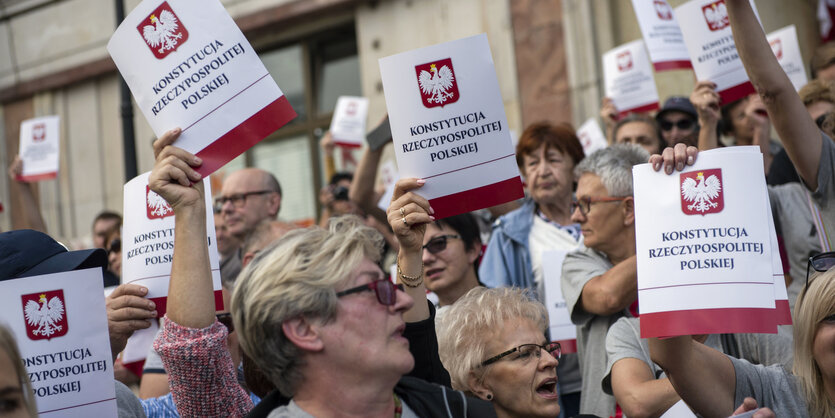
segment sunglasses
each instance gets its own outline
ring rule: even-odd
[[[111,242],[108,249],[107,250],[108,253],[119,252],[121,251],[121,240],[118,238],[114,238]]]
[[[484,366],[494,363],[514,353],[518,352],[520,354],[514,359],[529,360],[535,356],[538,360],[542,355],[542,350],[546,351],[556,359],[560,359],[561,355],[561,347],[559,343],[555,342],[551,342],[543,345],[535,344],[523,344],[492,357],[482,362],[481,365]]]
[[[231,315],[231,313],[218,313],[220,314],[216,314],[216,319],[227,328],[229,333],[235,332],[234,331],[234,327]]]
[[[339,297],[368,290],[373,290],[375,293],[379,303],[386,306],[393,306],[396,302],[396,291],[404,289],[402,284],[395,285],[387,278],[371,282],[367,284],[337,292],[336,296]]]
[[[672,130],[674,126],[681,130],[688,130],[692,129],[694,125],[694,121],[687,119],[682,119],[676,122],[673,122],[665,120],[660,121],[659,125],[663,131],[668,131]]]
[[[445,250],[447,246],[448,239],[461,239],[460,235],[446,234],[448,235],[443,235],[432,238],[427,244],[422,247],[428,251],[432,254],[436,254]]]
[[[833,267],[835,267],[835,252],[825,252],[811,257],[808,259],[807,266],[806,279],[806,283],[805,287],[808,288],[809,284],[810,268],[818,272],[826,272]]]

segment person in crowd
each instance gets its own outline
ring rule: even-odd
[[[619,144],[626,143],[638,145],[645,149],[650,154],[661,152],[665,146],[665,142],[658,124],[654,119],[644,114],[632,113],[617,121],[612,131],[615,144]]]
[[[224,221],[222,212],[220,208],[216,207],[213,209],[214,215],[214,223],[216,240],[219,257],[219,265],[222,272],[221,276],[222,280],[234,282],[234,278],[229,274],[227,264],[231,263],[236,265],[238,257],[236,253],[239,249],[241,245],[241,240],[230,233]],[[226,275],[223,274],[224,271],[227,271]]]
[[[38,416],[35,398],[30,380],[24,365],[14,337],[9,329],[0,323],[0,407],[0,416],[11,418],[34,418]]]
[[[493,289],[478,287],[471,290],[448,309],[447,313],[439,318],[437,328],[441,360],[450,372],[453,388],[492,402],[499,417],[557,417],[560,412],[557,390],[557,375],[556,370],[561,351],[559,343],[549,342],[544,334],[549,324],[545,306],[532,298],[528,291],[514,287]]]
[[[92,226],[93,248],[98,248],[107,249],[106,242],[112,231],[120,229],[123,221],[122,216],[115,212],[108,210],[103,210],[95,216]]]
[[[346,172],[337,172],[331,177],[327,186],[323,187],[320,191],[319,198],[322,209],[319,224],[320,227],[326,227],[329,219],[333,216],[339,216],[347,214],[358,214],[358,208],[354,202],[349,199],[349,192],[353,178],[353,174]]]
[[[573,129],[566,125],[553,125],[546,123],[536,123],[527,127],[521,136],[516,148],[516,162],[525,180],[530,197],[520,208],[500,217],[493,225],[493,232],[479,267],[479,277],[488,287],[513,286],[532,289],[539,300],[544,301],[542,254],[548,250],[572,250],[578,247],[580,239],[580,226],[571,219],[571,201],[575,183],[574,167],[584,159],[583,149]],[[580,367],[575,353],[563,357],[558,372],[560,379],[560,393],[563,410],[568,417],[578,412],[581,386]]]
[[[479,226],[474,216],[470,212],[434,221],[426,225],[426,231],[423,238],[423,253],[422,258],[424,269],[426,288],[437,295],[439,307],[444,308],[452,304],[471,289],[480,286],[477,269],[482,248]]]
[[[818,80],[835,81],[835,42],[828,42],[819,46],[814,50],[813,55],[810,61],[810,69],[812,78]]]
[[[121,277],[121,263],[122,259],[121,246],[121,231],[119,227],[110,232],[106,240],[104,249],[107,251],[108,259],[108,269],[118,277]]]
[[[673,146],[678,143],[683,143],[690,146],[696,146],[698,142],[698,134],[699,126],[697,122],[698,115],[695,108],[688,98],[679,96],[672,96],[667,99],[662,107],[658,112],[655,117],[657,124],[660,128],[662,137],[666,146]]]
[[[562,273],[562,289],[572,321],[577,327],[577,346],[582,372],[582,394],[580,402],[580,413],[609,417],[615,413],[615,399],[603,392],[600,384],[606,365],[605,338],[610,325],[622,316],[637,316],[637,266],[635,252],[634,207],[632,193],[632,167],[647,161],[649,156],[643,148],[630,144],[617,144],[591,154],[574,169],[578,183],[572,220],[579,223],[583,234],[584,246],[566,256]]]

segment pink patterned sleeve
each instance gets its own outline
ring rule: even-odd
[[[183,327],[165,317],[163,321],[163,329],[154,342],[154,348],[159,353],[169,377],[169,385],[180,416],[187,417],[243,417],[253,408],[253,403],[243,388],[238,384],[236,370],[226,345],[228,334],[226,327],[216,320],[211,326],[201,329]]]

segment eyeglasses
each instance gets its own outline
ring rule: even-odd
[[[247,196],[268,194],[274,192],[270,190],[260,190],[262,191],[257,191],[235,194],[228,196],[222,196],[215,199],[215,204],[217,208],[222,208],[226,202],[231,202],[233,206],[237,208],[242,208],[245,204]]]
[[[228,313],[222,313],[216,314],[216,319],[227,328],[229,333],[235,332],[234,331],[234,327],[231,315],[231,313],[226,312]]]
[[[623,201],[629,197],[601,197],[597,198],[589,197],[585,197],[573,200],[571,203],[571,210],[572,214],[578,207],[581,214],[585,216],[589,213],[592,204],[599,203],[606,203]]]
[[[694,121],[690,119],[683,119],[673,122],[667,120],[663,120],[659,122],[660,128],[664,131],[668,131],[672,130],[674,126],[681,130],[688,130],[692,129],[694,125]]]
[[[388,278],[371,282],[367,284],[337,292],[336,296],[339,297],[368,290],[373,290],[375,293],[379,303],[386,306],[393,306],[396,302],[396,290],[400,290],[403,291],[403,284],[394,285]]]
[[[831,268],[835,267],[835,252],[828,252],[824,253],[821,253],[811,257],[810,256],[807,263],[806,282],[805,286],[807,289],[809,284],[810,268],[811,268],[818,272],[826,272]]]
[[[427,244],[422,246],[422,248],[427,250],[432,254],[436,254],[445,250],[447,246],[448,239],[461,239],[460,235],[446,234],[448,235],[443,235],[432,238]]]
[[[108,254],[121,251],[121,240],[118,238],[114,238],[111,242],[108,249],[107,250]]]
[[[561,358],[561,347],[559,343],[555,342],[551,342],[543,345],[535,344],[523,344],[518,346],[485,360],[481,364],[482,367],[494,363],[511,354],[518,352],[519,354],[515,359],[527,360],[534,356],[538,359],[541,358],[542,350],[544,350],[558,360]]]

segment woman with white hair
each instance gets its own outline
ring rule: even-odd
[[[37,410],[33,390],[14,337],[5,325],[0,325],[0,416],[10,418],[37,417]]]

